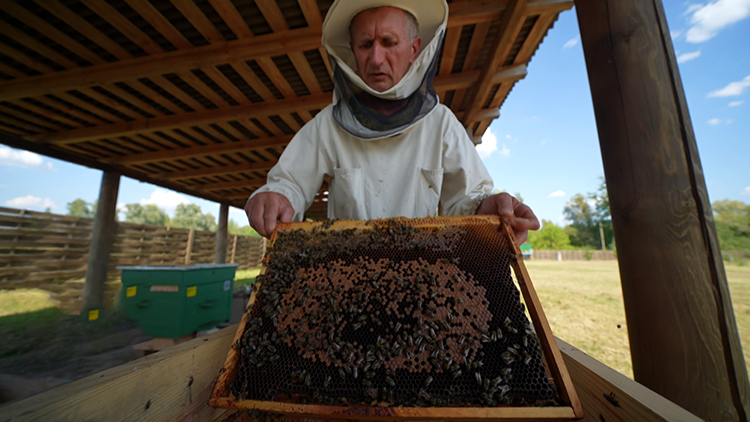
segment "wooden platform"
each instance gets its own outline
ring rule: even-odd
[[[113,420],[162,421],[168,420],[213,421],[239,420],[223,409],[215,409],[206,405],[216,379],[224,362],[237,326],[233,325],[214,333],[179,344],[171,348],[47,391],[0,408],[0,421]],[[689,422],[702,420],[673,403],[599,362],[572,346],[558,339],[558,344],[584,407],[585,415],[583,420],[592,422],[669,421]]]
[[[196,338],[196,332],[192,333],[177,339],[167,338],[154,338],[148,341],[136,344],[132,348],[138,351],[138,356],[143,357],[149,354],[171,348],[177,345],[191,340]]]

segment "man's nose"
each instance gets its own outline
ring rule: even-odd
[[[376,42],[371,50],[371,54],[370,61],[372,65],[379,65],[384,62],[385,54],[385,49],[379,44]]]

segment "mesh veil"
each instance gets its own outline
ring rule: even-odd
[[[375,97],[358,88],[348,80],[335,57],[329,54],[333,68],[334,98],[333,118],[340,127],[349,134],[358,138],[368,140],[386,138],[397,134],[414,125],[432,111],[439,101],[433,85],[433,81],[439,64],[440,47],[433,56],[429,67],[423,77],[418,89],[406,98],[398,100],[387,100]],[[379,106],[400,108],[392,114],[386,115],[379,113],[368,105],[377,102]]]

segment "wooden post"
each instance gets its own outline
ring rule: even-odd
[[[104,287],[107,277],[110,253],[115,236],[116,226],[116,208],[120,179],[120,174],[112,172],[103,172],[102,180],[89,250],[88,262],[85,283],[82,295],[81,314],[85,315],[89,310],[102,308],[104,296]]]
[[[235,258],[237,245],[238,239],[238,235],[235,234],[233,237],[232,247],[231,252],[231,258],[230,263],[234,264],[235,262]]]
[[[191,261],[191,257],[193,244],[194,242],[195,230],[194,228],[190,228],[189,230],[187,243],[186,248],[184,263],[185,265],[189,265]]]
[[[220,207],[218,226],[216,236],[215,261],[216,264],[222,264],[226,263],[228,232],[228,221],[229,205],[222,203]]]
[[[750,387],[695,139],[662,5],[660,0],[575,0],[596,117],[616,240],[635,379],[706,420],[746,421],[750,410]]]

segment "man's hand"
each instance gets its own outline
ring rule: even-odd
[[[269,239],[276,226],[277,222],[291,222],[294,215],[294,210],[289,201],[284,195],[273,192],[262,192],[249,199],[244,208],[248,217],[250,225],[261,235]]]
[[[479,215],[498,215],[507,218],[513,230],[519,245],[525,242],[528,237],[528,230],[538,230],[540,227],[540,222],[533,212],[530,207],[522,203],[512,196],[506,193],[502,193],[492,195],[484,199],[478,208],[476,214]]]

